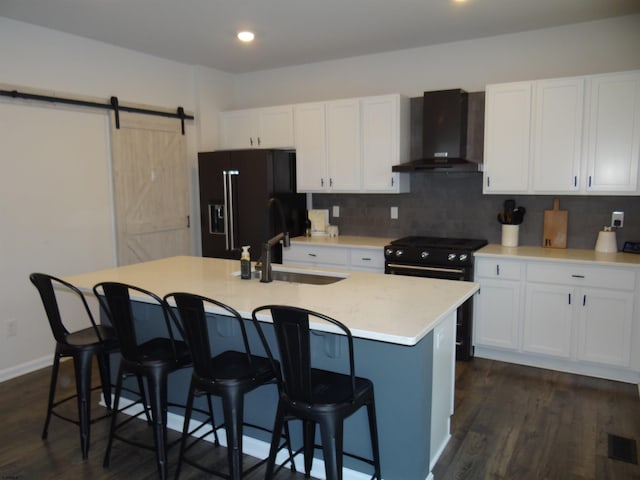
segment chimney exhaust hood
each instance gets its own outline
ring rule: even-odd
[[[408,172],[429,170],[447,172],[481,172],[481,164],[472,161],[467,158],[467,129],[469,108],[468,93],[460,89],[425,92],[423,99],[422,152],[421,158],[405,163],[393,166],[391,171],[398,172]]]

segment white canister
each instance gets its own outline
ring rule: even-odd
[[[519,225],[502,224],[502,246],[509,247],[517,247],[519,238]]]
[[[606,253],[613,253],[617,252],[617,245],[616,232],[612,231],[610,227],[605,227],[604,230],[599,232],[597,240],[595,247],[595,252]]]

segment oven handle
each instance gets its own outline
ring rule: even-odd
[[[389,263],[386,265],[390,268],[401,270],[419,270],[427,272],[435,272],[454,273],[463,274],[465,271],[465,269],[461,269],[438,267],[413,266]]]

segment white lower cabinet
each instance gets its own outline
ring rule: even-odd
[[[521,308],[521,263],[511,261],[480,259],[476,261],[476,281],[481,284],[480,292],[475,296],[474,310],[477,320],[474,330],[475,344],[490,346],[502,349],[515,350],[519,349],[519,330],[520,326],[519,315]]]
[[[384,273],[384,256],[382,248],[372,248],[341,246],[307,245],[293,244],[288,248],[283,248],[283,263],[285,264],[318,267],[333,268],[338,267],[344,269],[380,273]]]
[[[634,312],[637,306],[636,268],[599,265],[594,262],[574,262],[501,259],[497,257],[478,257],[476,261],[476,280],[481,286],[475,301],[475,337],[476,355],[519,363],[627,381],[640,379],[638,367],[633,357],[634,338],[637,337],[640,319]]]

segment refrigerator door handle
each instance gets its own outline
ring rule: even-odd
[[[234,192],[234,178],[239,174],[239,170],[229,170],[222,172],[225,177],[224,187],[225,201],[225,230],[226,250],[233,250],[237,248],[235,244],[236,236],[235,227],[236,221],[235,223]]]

